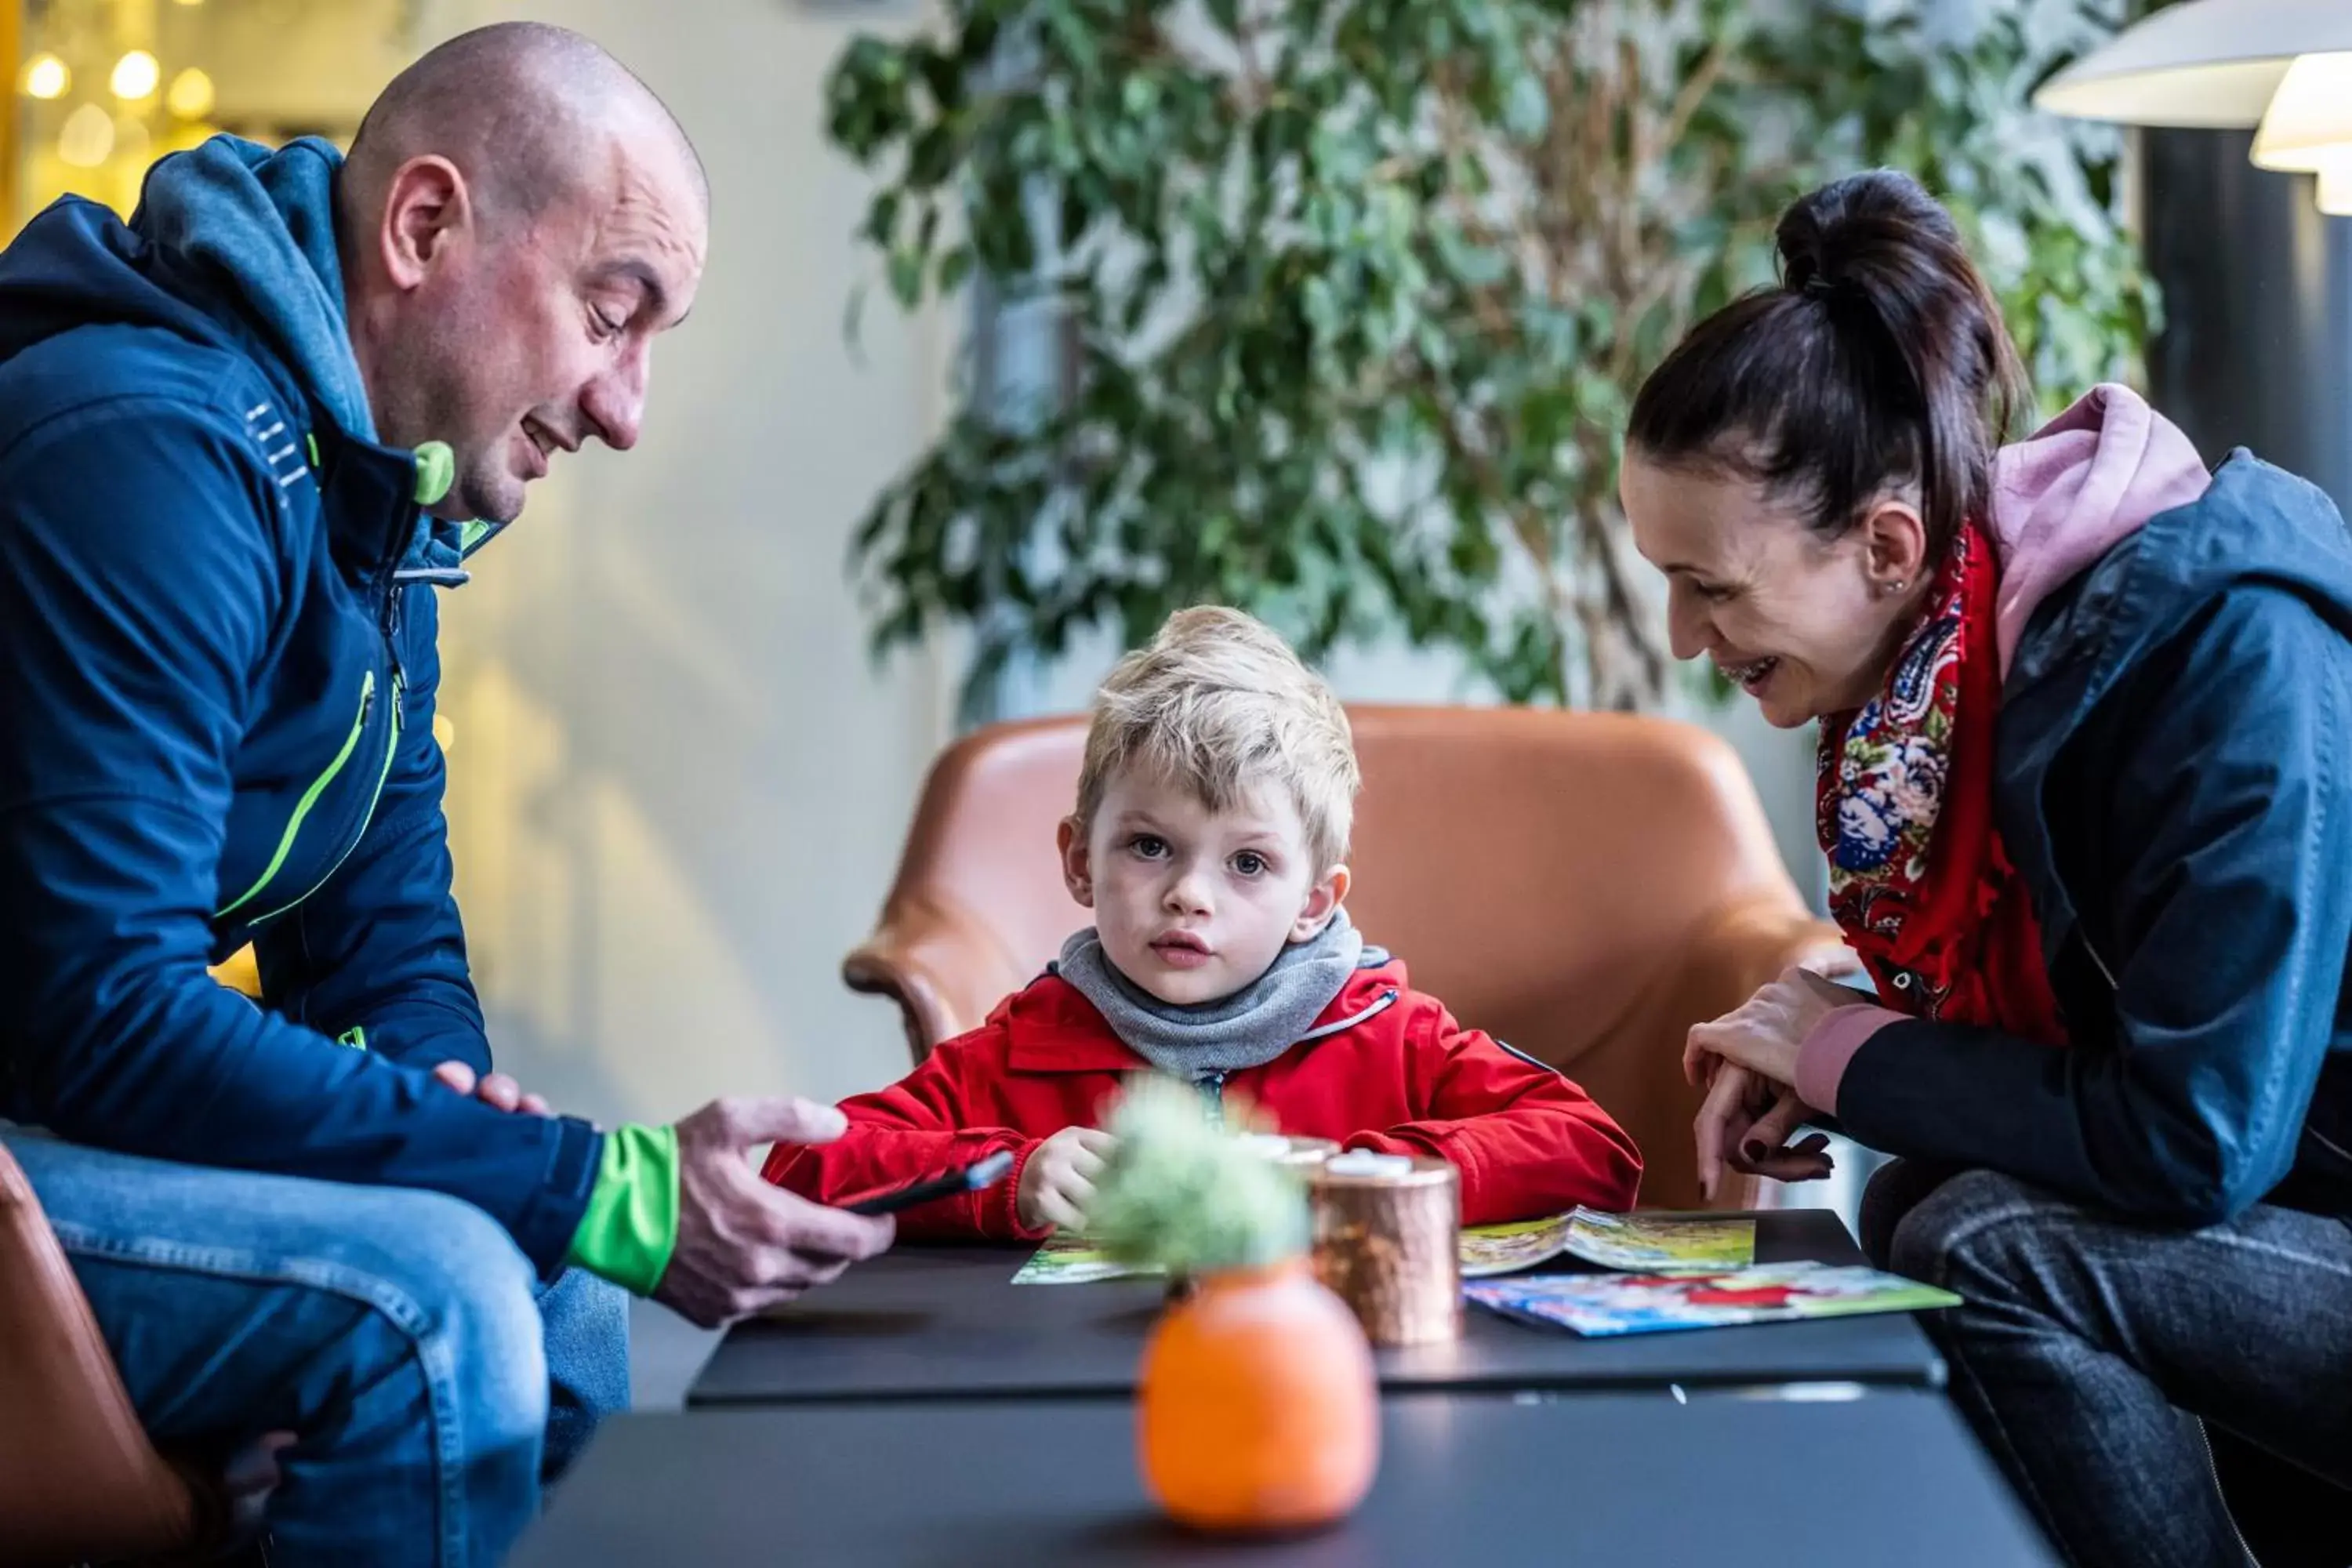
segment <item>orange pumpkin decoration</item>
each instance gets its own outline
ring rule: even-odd
[[[1181,1523],[1213,1531],[1268,1531],[1311,1528],[1343,1518],[1363,1499],[1378,1467],[1380,1424],[1375,1371],[1360,1324],[1344,1304],[1314,1279],[1306,1258],[1295,1258],[1271,1267],[1210,1273],[1162,1316],[1146,1348],[1139,1392],[1139,1456],[1145,1483],[1161,1506]]]

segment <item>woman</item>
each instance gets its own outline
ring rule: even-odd
[[[2244,1554],[2213,1477],[2200,1418],[2320,1476],[2352,1483],[2352,1069],[2344,981],[2352,939],[2352,550],[2335,508],[2313,487],[2239,452],[2210,476],[2183,436],[2122,387],[2101,387],[2026,442],[1998,447],[2022,381],[1996,310],[1946,214],[1908,177],[1882,172],[1843,180],[1800,201],[1780,225],[1783,285],[1738,300],[1697,327],[1643,387],[1631,417],[1622,495],[1640,551],[1666,575],[1675,654],[1709,657],[1781,727],[1822,721],[1819,818],[1834,913],[1885,1002],[1793,973],[1691,1037],[1689,1068],[1711,1086],[1699,1125],[1703,1182],[1731,1166],[1790,1177],[1820,1172],[1819,1142],[1780,1146],[1807,1120],[1905,1158],[1873,1183],[1864,1229],[1879,1262],[1960,1292],[1968,1305],[1926,1320],[1951,1362],[1954,1396],[2064,1548],[2081,1564],[2216,1564]]]

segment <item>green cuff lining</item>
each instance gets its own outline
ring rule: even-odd
[[[675,1128],[624,1124],[605,1134],[597,1181],[569,1249],[568,1260],[642,1296],[651,1296],[667,1270],[677,1241],[678,1209],[678,1152]]]

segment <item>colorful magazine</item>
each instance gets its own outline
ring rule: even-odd
[[[1122,1263],[1111,1258],[1097,1243],[1079,1236],[1058,1232],[1022,1266],[1011,1282],[1016,1285],[1082,1284],[1112,1279],[1151,1277],[1160,1271],[1145,1267]]]
[[[1709,1214],[1647,1213],[1622,1215],[1580,1208],[1544,1219],[1464,1229],[1459,1241],[1464,1279],[1478,1279],[1519,1271],[1566,1254],[1606,1268],[1657,1273],[1701,1272],[1747,1267],[1755,1261],[1755,1221],[1746,1218],[1727,1218]]]
[[[1754,1261],[1755,1221],[1671,1213],[1620,1215],[1579,1209],[1547,1218],[1465,1229],[1459,1238],[1461,1272],[1465,1280],[1512,1273],[1568,1255],[1608,1268],[1661,1273],[1717,1270],[1743,1267]],[[1014,1284],[1076,1284],[1149,1276],[1156,1271],[1114,1261],[1088,1238],[1062,1233],[1048,1240],[1013,1276]]]
[[[1538,1219],[1463,1228],[1458,1238],[1461,1274],[1466,1279],[1515,1272],[1559,1258],[1566,1244],[1573,1214],[1563,1214]]]
[[[1867,1268],[1796,1262],[1757,1266],[1708,1274],[1607,1274],[1538,1275],[1476,1282],[1464,1287],[1466,1299],[1508,1316],[1534,1323],[1566,1327],[1584,1337],[1598,1337],[1882,1312],[1923,1310],[1958,1305],[1961,1299],[1951,1293]]]

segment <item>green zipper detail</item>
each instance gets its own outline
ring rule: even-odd
[[[296,900],[257,919],[264,921],[275,918],[299,906],[326,885],[363,839],[387,783],[390,771],[396,757],[401,733],[401,707],[404,681],[396,670],[392,688],[391,734],[383,761],[365,813],[362,816],[359,834],[313,885]]]
[[[318,800],[348,763],[363,731],[375,686],[374,671],[366,671],[359,713],[343,745],[326,770],[308,787],[297,805],[271,859],[257,882],[239,897],[215,913],[215,919],[226,918],[256,898],[278,873],[289,854],[300,827]]]

